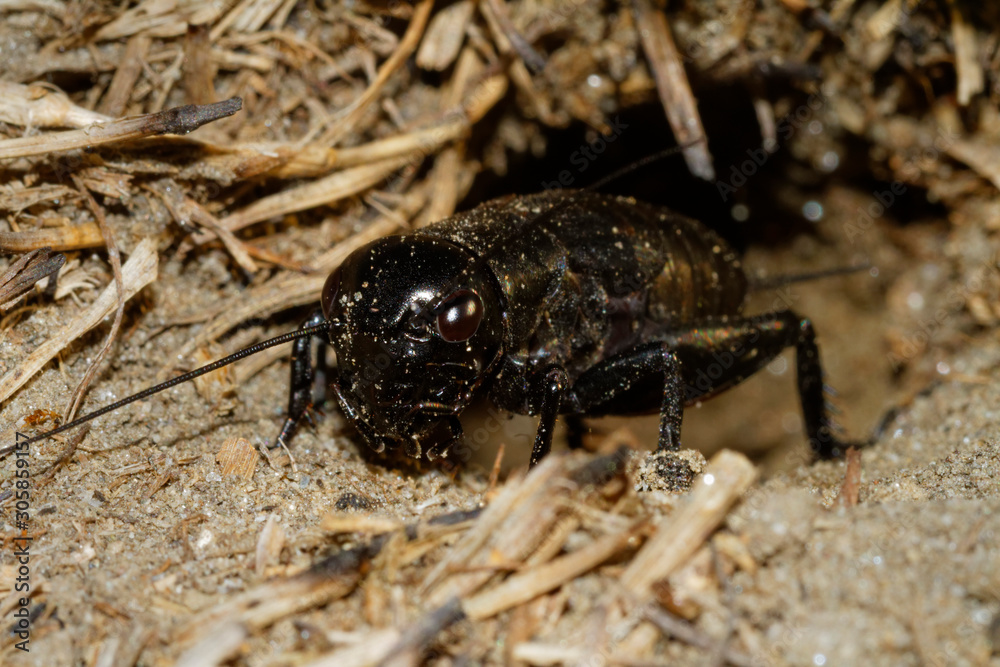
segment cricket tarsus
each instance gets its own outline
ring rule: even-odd
[[[268,348],[314,334],[316,330],[322,329],[326,325],[317,325],[311,329],[301,328],[295,332],[287,333],[240,350],[228,356],[122,399],[83,416],[73,421],[24,441],[23,445],[29,445],[69,430],[125,406],[233,363],[239,360]]]

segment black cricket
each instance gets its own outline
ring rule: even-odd
[[[797,349],[798,388],[810,447],[818,458],[838,457],[847,445],[837,439],[827,411],[819,354],[811,321],[787,309],[747,318],[741,314],[749,283],[738,255],[721,237],[701,223],[666,209],[626,198],[581,191],[556,191],[497,199],[407,235],[382,238],[355,251],[326,279],[320,307],[298,330],[251,347],[122,400],[32,439],[37,441],[269,347],[294,340],[288,416],[275,444],[287,444],[312,404],[313,367],[310,340],[315,335],[335,350],[336,366],[327,378],[344,414],[375,451],[401,447],[412,457],[441,458],[462,435],[459,414],[481,393],[504,411],[540,416],[530,464],[534,465],[549,452],[557,416],[577,417],[660,412],[659,449],[678,449],[684,406],[728,389],[759,370],[790,345]]]

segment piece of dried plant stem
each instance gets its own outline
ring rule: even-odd
[[[78,174],[72,174],[72,178],[81,195],[97,221],[112,269],[114,281],[117,292],[117,305],[113,322],[104,344],[88,368],[72,395],[65,411],[64,421],[68,423],[73,420],[84,395],[101,363],[109,351],[120,329],[125,303],[125,293],[121,262],[121,255],[103,210],[98,204]]]
[[[675,44],[664,13],[654,9],[649,0],[633,0],[636,24],[644,28],[639,31],[642,44],[654,76],[661,103],[678,144],[684,146],[683,155],[691,173],[700,178],[711,181],[715,175],[703,125],[698,111],[697,104],[685,71],[683,61]]]
[[[363,94],[333,121],[333,125],[323,133],[315,143],[325,146],[335,145],[340,139],[354,130],[357,124],[365,114],[369,106],[378,98],[389,79],[407,60],[417,47],[424,32],[433,4],[433,0],[424,0],[414,8],[412,17],[405,33],[397,48],[379,69],[374,81],[368,87]]]
[[[119,119],[77,130],[0,141],[0,159],[10,159],[97,146],[102,144],[122,142],[150,136],[165,134],[186,134],[209,122],[234,114],[242,108],[242,99],[236,97],[217,103],[203,106],[193,105],[182,106],[155,113]]]

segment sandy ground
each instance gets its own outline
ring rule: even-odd
[[[812,318],[847,437],[862,442],[889,413],[876,440],[862,451],[858,504],[839,504],[846,462],[811,462],[807,456],[789,352],[740,387],[686,412],[682,444],[709,457],[723,448],[744,452],[759,466],[761,478],[657,593],[656,606],[674,613],[687,630],[664,634],[630,615],[639,606],[607,601],[636,553],[638,538],[592,569],[516,608],[428,634],[397,664],[549,664],[1000,665],[1000,362],[996,188],[989,178],[931,147],[930,126],[968,130],[972,144],[1000,128],[995,111],[955,109],[938,69],[950,54],[913,53],[944,19],[932,10],[913,19],[892,64],[923,82],[918,86],[855,66],[870,56],[853,31],[818,61],[825,102],[810,112],[804,91],[773,93],[779,115],[806,109],[803,125],[740,197],[752,214],[739,230],[748,244],[746,266],[769,276],[868,263],[862,272],[753,294],[750,312],[789,307]],[[274,439],[285,414],[288,363],[277,360],[234,387],[186,385],[99,419],[64,461],[71,438],[40,443],[32,449],[30,654],[16,650],[12,611],[18,606],[13,458],[0,460],[0,620],[0,664],[58,667],[188,664],[300,665],[342,650],[395,642],[432,608],[421,582],[476,523],[415,538],[402,530],[455,512],[480,510],[517,485],[535,427],[532,419],[503,420],[470,463],[455,470],[371,456],[332,403],[293,443],[293,463],[253,456],[250,480],[224,476],[216,456],[233,437],[259,448]],[[237,305],[253,285],[217,246],[182,255],[169,216],[140,204],[109,209],[109,221],[126,256],[145,236],[155,238],[161,251],[160,278],[126,309],[121,337],[86,398],[86,412],[197,363],[176,353],[204,324],[190,317]],[[642,465],[655,440],[655,418],[595,420],[588,445],[628,442],[641,451],[613,490],[560,485],[558,501],[579,515],[549,556],[575,554],[629,519],[664,525],[688,496],[650,487]],[[715,68],[711,49],[696,53],[687,66],[705,77],[699,89],[721,175],[761,141],[746,90],[728,107],[729,82],[753,78],[746,67]],[[106,335],[101,327],[72,345],[1,407],[0,448],[48,411],[59,412]],[[256,239],[273,251],[305,262],[371,221],[377,212],[355,205],[273,226]],[[80,286],[79,302],[32,296],[26,308],[3,322],[0,371],[10,371],[97,292]],[[575,146],[575,135],[549,145],[513,126],[510,109],[537,109],[512,93],[507,114],[484,124],[516,138],[478,145],[501,188],[536,190],[538,181],[498,172],[497,151],[548,157],[538,173],[546,180],[569,160],[553,146]],[[811,30],[788,3],[760,3],[766,15],[739,38],[755,55],[796,50]],[[295,327],[304,309],[248,323],[202,355],[207,360]],[[870,221],[862,213],[908,164],[910,149],[926,158],[904,197]],[[682,49],[705,30],[721,45],[733,27],[686,10],[674,23]],[[610,22],[607,60],[620,68],[637,47],[628,18]],[[4,54],[35,48],[46,25],[25,30],[24,18],[0,28]],[[104,285],[111,279],[104,253],[83,251],[74,275]],[[266,622],[247,620],[266,599],[298,601],[301,605]],[[619,142],[633,160],[651,149],[638,125]],[[553,60],[571,66],[593,47],[568,40]],[[667,170],[655,176],[681,192],[693,179]],[[499,486],[490,486],[490,472],[500,444],[506,447]],[[469,433],[493,417],[485,406],[467,415]],[[279,586],[318,577],[315,587],[270,595]],[[599,9],[586,2],[583,23],[603,26]],[[818,168],[833,148],[841,155],[839,171]],[[883,3],[860,3],[855,29]],[[32,80],[27,61],[7,64],[19,79]],[[701,212],[729,215],[731,207],[713,199]],[[513,568],[497,551],[495,583]],[[56,209],[74,220],[81,206],[68,202]],[[372,537],[378,521],[393,527],[386,539]],[[629,94],[651,97],[648,79]],[[699,187],[680,204],[698,207]],[[82,86],[74,100],[93,105]]]
[[[730,627],[735,641],[760,664],[997,664],[1000,578],[997,550],[1000,458],[996,430],[998,342],[986,331],[946,360],[950,368],[904,405],[874,446],[864,451],[859,505],[847,508],[831,507],[844,478],[844,462],[806,464],[791,373],[781,361],[729,395],[689,411],[683,443],[709,451],[723,446],[762,450],[775,439],[790,441],[785,455],[762,453],[773,472],[747,495],[725,523],[753,555],[754,571],[737,570],[716,590],[700,592],[698,626],[713,637]],[[485,467],[473,463],[453,477],[432,467],[422,473],[365,461],[334,407],[294,443],[295,470],[274,471],[261,461],[248,484],[221,477],[214,457],[228,437],[243,437],[256,445],[269,440],[281,425],[286,367],[275,363],[236,391],[232,416],[218,416],[190,385],[99,420],[80,449],[33,497],[32,578],[44,607],[33,629],[31,655],[4,649],[8,664],[90,665],[112,646],[146,645],[139,664],[160,664],[179,652],[170,639],[190,614],[264,582],[270,574],[292,572],[350,543],[325,537],[316,525],[326,513],[355,511],[410,521],[480,506],[486,486]],[[857,435],[890,406],[888,364],[883,347],[857,332],[886,326],[887,310],[873,305],[879,282],[868,273],[795,287],[796,308],[815,317],[832,384],[842,389],[839,402]],[[135,330],[119,347],[113,376],[102,379],[91,394],[95,405],[151,382],[158,364],[185,336],[175,328],[151,337],[155,316],[145,315],[128,323]],[[246,664],[274,664],[286,652],[311,651],[302,628],[315,626],[347,632],[365,628],[361,590],[331,606],[276,625],[242,652]],[[148,301],[160,308],[174,300],[196,305],[210,300],[211,259],[195,265],[166,264],[164,271],[176,287],[155,287]],[[7,406],[4,415],[24,415],[41,406],[56,409],[87,352],[84,348],[63,369],[50,368]],[[254,554],[263,526],[271,518],[283,527],[289,542],[272,572],[255,573]],[[763,266],[809,264],[811,242],[776,251],[754,249],[750,257]],[[503,662],[501,649],[477,647],[474,627],[447,649],[476,661]],[[518,420],[501,436],[515,459],[533,424]],[[32,344],[30,332],[4,346],[8,361]],[[673,643],[657,649],[665,659],[698,654]],[[37,444],[36,461],[52,460],[63,444]],[[911,270],[903,260],[882,268],[882,274]],[[566,618],[553,637],[572,637]],[[44,328],[44,310],[26,322]],[[5,576],[10,576],[14,563],[4,560]]]

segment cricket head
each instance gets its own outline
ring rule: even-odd
[[[329,325],[329,339],[337,357],[337,377],[333,388],[346,415],[358,428],[377,452],[388,446],[403,446],[409,454],[419,457],[423,450],[422,442],[443,425],[457,425],[457,415],[465,408],[501,353],[503,328],[501,297],[491,274],[469,251],[449,241],[419,235],[382,238],[355,251],[327,279],[320,302]]]

